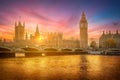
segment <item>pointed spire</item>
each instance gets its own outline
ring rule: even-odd
[[[106,35],[108,35],[108,32],[106,32]]]
[[[38,23],[36,27],[36,32],[39,32],[38,25]]]
[[[25,26],[25,21],[23,24],[24,28]]]
[[[83,21],[87,21],[85,13],[86,12],[82,12],[81,21],[80,19],[81,23]]]
[[[15,20],[15,26],[17,26],[17,22]]]
[[[111,32],[109,29],[109,34],[110,36]]]
[[[116,34],[119,34],[118,30],[116,30]]]
[[[82,15],[83,16],[85,16],[85,12],[83,10]]]
[[[38,38],[40,34],[39,32],[38,25],[36,26],[36,30],[35,34],[36,38]]]

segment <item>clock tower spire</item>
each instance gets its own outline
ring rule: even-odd
[[[88,24],[85,13],[83,11],[82,14],[80,22],[80,48],[87,49],[88,45]]]

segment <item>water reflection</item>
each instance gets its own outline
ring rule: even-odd
[[[86,80],[103,80],[120,79],[119,74],[120,76],[120,56],[103,56],[85,55],[75,55],[73,56],[48,56],[44,57],[28,58],[18,58],[4,59],[0,59],[0,80],[55,80],[53,79],[60,80],[81,80],[79,79]]]

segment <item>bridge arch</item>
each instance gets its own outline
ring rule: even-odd
[[[7,47],[0,47],[0,51],[11,51],[11,49]]]

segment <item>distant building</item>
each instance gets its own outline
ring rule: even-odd
[[[113,34],[113,32],[112,34],[110,30],[109,33],[107,31],[105,35],[105,33],[103,30],[103,33],[100,38],[99,40],[99,44],[100,48],[120,48],[120,35],[118,31],[117,29],[116,33]]]
[[[37,24],[35,35],[35,39],[38,40],[39,40],[40,36],[39,29],[38,30],[38,26]]]
[[[25,40],[24,34],[25,36],[25,23],[22,24],[21,22],[17,23],[15,21],[15,39],[14,37],[15,42],[17,42]]]
[[[79,48],[80,47],[79,44],[80,44],[79,40],[75,39],[70,39],[66,40],[63,40],[63,44],[62,48],[66,48],[70,49]]]
[[[57,32],[47,32],[49,33],[45,33],[46,38],[44,39],[45,43],[44,45],[47,47],[49,47],[61,49],[68,48],[72,49],[75,48],[79,48],[79,44],[80,44],[79,40],[75,39],[63,39],[63,33]]]
[[[44,32],[46,33],[39,32],[38,24],[36,27],[35,33],[33,34],[28,34],[25,30],[25,23],[22,24],[20,21],[19,23],[15,23],[15,35],[14,42],[13,46],[16,47],[25,47],[27,46],[32,47],[36,47],[43,46],[47,48],[48,47],[60,49],[67,48],[71,48],[71,49],[75,48],[79,48],[80,41],[79,40],[71,39],[66,39],[68,40],[63,39],[63,33],[57,32]],[[83,17],[85,17],[84,14]],[[84,37],[85,39],[87,38],[85,37]],[[83,47],[85,48],[84,45]],[[83,28],[82,30],[84,30]]]
[[[80,22],[80,48],[84,48],[84,49],[88,48],[88,24],[85,13],[83,11],[82,16]]]
[[[37,24],[35,34],[33,36],[32,34],[30,35],[29,40],[32,40],[36,42],[37,40],[38,42],[40,38],[40,34],[39,29]],[[26,41],[28,39],[28,35],[26,33]]]
[[[15,21],[15,31],[14,44],[15,47],[24,47],[29,45],[34,46],[36,45],[36,42],[39,46],[38,42],[40,37],[39,28],[38,30],[38,25],[37,25],[35,33],[35,35],[32,35],[28,36],[27,32],[25,35],[26,30],[25,32],[25,23],[22,24],[21,22],[16,23]]]
[[[52,33],[47,33],[46,37],[47,35],[46,43],[47,48],[48,47],[61,48],[62,47],[63,33],[57,32],[53,33],[55,32],[50,32]]]

